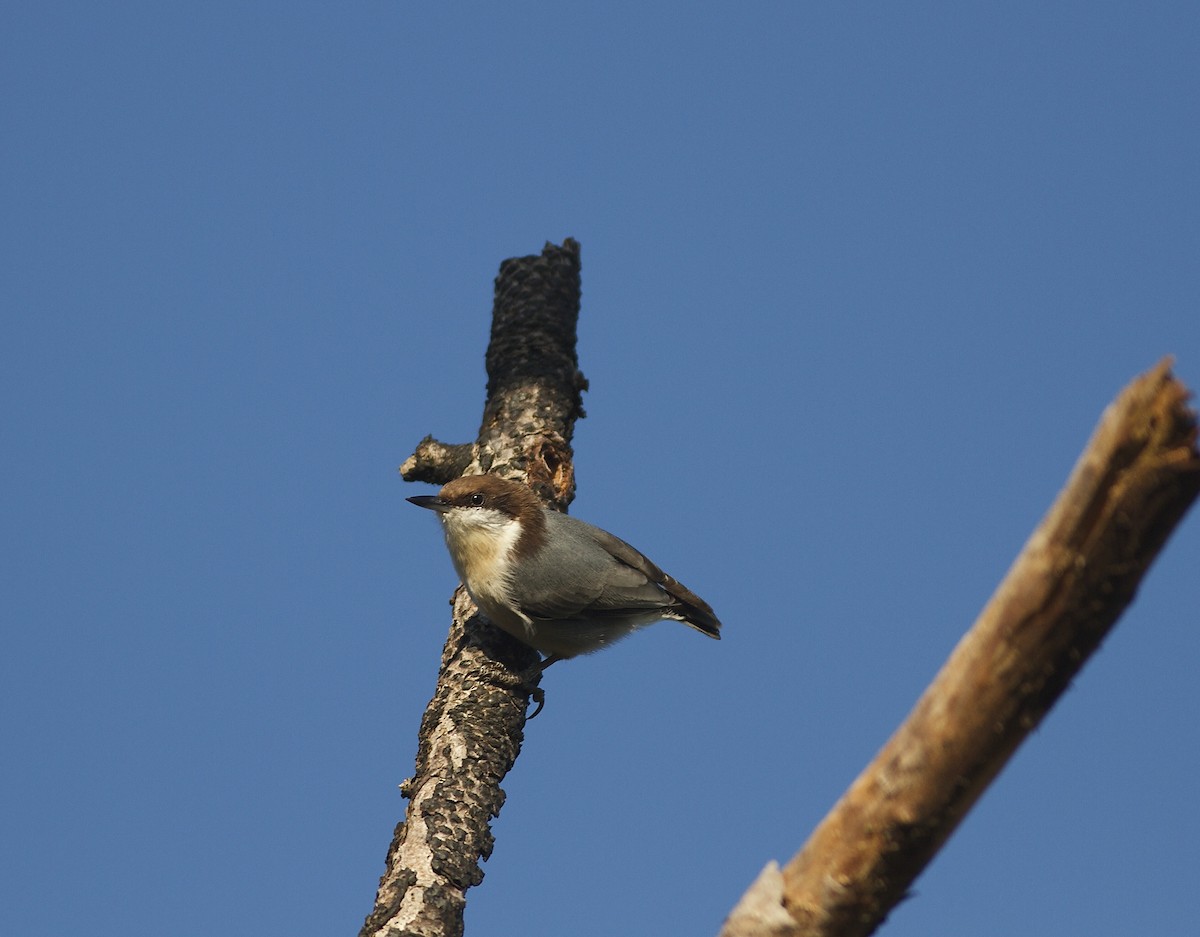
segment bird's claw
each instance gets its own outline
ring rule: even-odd
[[[543,689],[539,687],[533,687],[529,695],[535,704],[533,712],[527,717],[527,721],[536,717],[543,710],[545,699],[545,693]]]
[[[527,717],[527,721],[536,717],[543,710],[545,699],[545,691],[538,685],[531,681],[526,684],[528,694],[535,704],[533,712]],[[563,658],[556,654],[552,654],[538,663],[536,680],[539,680],[547,667]]]

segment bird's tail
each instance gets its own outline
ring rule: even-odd
[[[669,575],[664,574],[662,585],[663,589],[676,600],[673,610],[677,615],[679,620],[711,638],[719,640],[722,625],[710,605],[689,589]]]

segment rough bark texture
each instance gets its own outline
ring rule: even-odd
[[[482,621],[461,587],[453,599],[453,617],[435,693],[422,719],[415,774],[400,787],[409,802],[404,821],[397,825],[373,909],[359,937],[451,937],[462,934],[466,890],[483,879],[480,860],[489,857],[493,843],[489,825],[504,803],[500,783],[519,754],[529,697],[538,679],[538,653]],[[487,355],[488,389],[482,426],[475,444],[445,445],[427,436],[400,468],[403,479],[442,483],[465,474],[489,473],[527,482],[546,500],[564,509],[574,495],[571,441],[574,421],[583,415],[580,395],[587,385],[578,369],[575,346],[580,294],[579,244],[568,238],[561,247],[547,244],[541,255],[505,260],[496,279],[492,331]]]
[[[1200,490],[1200,457],[1197,453],[1195,416],[1186,406],[1187,393],[1164,362],[1128,386],[1105,413],[1065,488],[974,625],[899,729],[782,871],[772,862],[726,921],[721,937],[867,936],[878,927],[1025,737],[1038,724],[1132,600],[1142,576]]]

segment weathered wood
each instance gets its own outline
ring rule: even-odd
[[[1187,391],[1171,374],[1169,359],[1134,381],[1106,411],[1064,489],[981,614],[903,724],[784,868],[769,865],[725,923],[721,937],[860,937],[874,932],[1026,736],[1034,729],[1098,646],[1131,600],[1152,561],[1200,491],[1195,416],[1186,405]]]

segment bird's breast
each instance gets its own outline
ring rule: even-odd
[[[511,595],[512,569],[512,553],[520,529],[514,524],[480,524],[469,516],[465,522],[449,515],[445,523],[446,542],[454,565],[463,583],[482,612],[496,624],[510,631],[517,627],[523,627],[525,619],[519,612]]]

